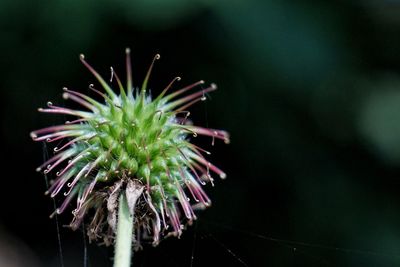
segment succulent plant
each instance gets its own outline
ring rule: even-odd
[[[78,229],[86,215],[92,219],[86,220],[90,240],[102,240],[108,245],[114,242],[118,219],[118,207],[121,195],[125,195],[130,213],[134,216],[132,231],[134,247],[140,249],[142,242],[150,242],[154,245],[167,236],[180,236],[185,225],[196,219],[195,209],[207,207],[212,203],[202,187],[207,182],[213,182],[210,171],[225,179],[225,173],[207,160],[204,156],[208,152],[190,142],[190,136],[202,135],[229,142],[229,134],[224,131],[195,126],[188,120],[189,112],[187,108],[199,101],[205,100],[205,94],[218,88],[213,84],[202,90],[203,81],[199,81],[174,92],[168,92],[179,77],[172,80],[154,100],[147,92],[147,85],[154,63],[160,56],[156,55],[149,68],[141,88],[133,88],[132,81],[130,50],[126,49],[127,82],[126,89],[112,67],[110,83],[115,82],[120,90],[118,95],[110,86],[87,62],[84,56],[80,54],[80,60],[95,77],[105,91],[100,93],[92,84],[88,87],[101,96],[101,102],[79,92],[64,88],[63,97],[79,104],[87,110],[83,111],[54,105],[49,101],[46,108],[40,108],[39,112],[62,114],[75,118],[64,124],[45,128],[31,132],[32,140],[49,142],[64,141],[63,145],[54,148],[55,155],[42,164],[37,170],[47,173],[59,168],[47,192],[52,198],[64,191],[65,199],[52,215],[64,212],[71,202],[76,198],[76,207],[73,211],[73,219],[70,224],[71,229]],[[196,92],[185,94],[199,87]]]

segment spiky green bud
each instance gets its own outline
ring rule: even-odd
[[[112,244],[116,229],[118,199],[125,192],[131,212],[135,214],[134,229],[136,247],[140,247],[141,241],[151,240],[154,245],[158,245],[159,240],[169,235],[180,236],[184,224],[192,222],[196,217],[194,211],[195,207],[207,207],[212,203],[201,186],[207,182],[212,182],[211,171],[225,179],[226,174],[205,159],[203,155],[210,153],[189,142],[188,136],[203,135],[221,139],[228,143],[230,138],[225,131],[204,128],[191,125],[187,119],[189,115],[187,108],[199,101],[205,100],[205,94],[217,89],[215,84],[182,97],[182,95],[204,83],[200,81],[169,94],[168,90],[179,77],[174,78],[154,101],[146,91],[153,64],[160,56],[156,55],[148,71],[141,88],[134,90],[131,79],[130,53],[128,48],[126,52],[127,84],[125,89],[117,75],[111,67],[111,81],[115,80],[119,88],[119,95],[114,92],[111,87],[86,61],[83,55],[79,56],[82,62],[96,78],[106,93],[96,90],[93,85],[88,86],[102,97],[103,103],[81,93],[64,88],[63,97],[76,102],[84,107],[86,111],[75,110],[57,106],[49,102],[47,108],[38,110],[42,112],[70,115],[78,118],[61,125],[48,127],[30,133],[33,140],[51,142],[65,140],[65,144],[54,148],[55,155],[37,169],[47,173],[63,165],[56,173],[56,177],[47,193],[54,197],[64,190],[65,200],[55,213],[61,214],[74,198],[78,202],[73,212],[74,217],[70,225],[72,229],[78,229],[85,215],[93,210],[92,219],[88,227],[88,233],[91,240],[103,238],[106,244]]]

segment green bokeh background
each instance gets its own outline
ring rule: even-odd
[[[201,79],[218,84],[219,88],[209,99],[193,108],[193,119],[196,123],[226,129],[231,133],[232,143],[228,146],[218,143],[211,148],[211,140],[204,138],[194,140],[213,152],[211,159],[228,173],[228,179],[206,187],[213,200],[213,207],[201,214],[198,223],[187,231],[181,240],[167,240],[157,248],[148,248],[134,256],[135,266],[218,266],[221,262],[227,266],[245,266],[238,258],[250,266],[398,266],[400,262],[400,168],[400,2],[392,0],[342,1],[269,0],[225,1],[196,0],[36,1],[1,0],[0,5],[0,98],[2,155],[0,233],[4,253],[0,257],[18,259],[23,266],[60,266],[55,221],[47,218],[53,209],[52,202],[43,195],[45,184],[42,175],[33,171],[42,160],[42,147],[29,139],[29,131],[43,126],[62,122],[63,118],[40,114],[35,110],[49,101],[62,105],[69,105],[61,99],[62,87],[66,86],[90,94],[88,84],[96,81],[79,62],[78,55],[84,53],[89,62],[102,74],[108,78],[110,65],[123,76],[125,47],[131,47],[135,85],[140,84],[154,54],[161,53],[161,60],[157,62],[150,83],[153,93],[157,94],[175,76],[182,76],[181,86]],[[84,266],[82,232],[72,232],[61,227],[61,240],[65,266]],[[88,245],[88,262],[90,266],[111,266],[112,249]],[[60,220],[60,225],[68,223],[70,216],[68,211]]]

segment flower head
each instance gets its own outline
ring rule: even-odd
[[[181,78],[174,78],[154,100],[146,91],[153,64],[160,56],[156,55],[148,71],[141,88],[132,88],[130,52],[127,48],[126,53],[127,83],[126,88],[111,67],[111,81],[115,80],[119,90],[119,95],[110,86],[86,61],[83,55],[79,56],[81,61],[95,77],[106,92],[97,91],[92,84],[88,87],[101,96],[102,102],[79,92],[64,88],[63,97],[81,105],[85,111],[71,109],[54,105],[49,101],[46,108],[40,108],[39,112],[62,114],[75,117],[73,121],[67,121],[62,125],[53,126],[34,131],[30,135],[36,141],[64,143],[54,148],[55,155],[41,165],[37,170],[48,173],[54,170],[56,176],[47,192],[52,198],[64,191],[65,200],[53,214],[61,214],[74,199],[77,207],[73,210],[73,219],[70,225],[72,229],[78,229],[87,213],[92,217],[88,226],[88,234],[91,240],[103,239],[106,244],[112,244],[116,229],[118,197],[125,193],[131,213],[135,215],[134,227],[133,231],[136,247],[140,247],[141,241],[151,241],[155,246],[163,238],[170,235],[180,236],[184,225],[196,219],[194,209],[208,206],[212,203],[202,187],[207,182],[213,183],[212,172],[225,179],[226,174],[203,156],[210,153],[188,141],[190,136],[203,135],[229,142],[229,135],[225,131],[205,128],[192,125],[187,118],[190,114],[187,108],[199,101],[205,100],[205,94],[218,88],[213,84],[204,89],[196,89],[205,82],[199,81],[169,94],[170,87]]]

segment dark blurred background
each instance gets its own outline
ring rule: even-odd
[[[79,62],[78,55],[84,53],[88,61],[105,77],[109,77],[109,67],[113,66],[123,77],[125,47],[131,47],[135,85],[140,85],[154,53],[161,53],[161,59],[156,64],[150,83],[153,94],[157,94],[176,75],[182,76],[180,87],[201,79],[218,84],[219,90],[192,109],[194,123],[229,130],[233,141],[227,146],[218,141],[212,148],[210,139],[201,137],[194,140],[214,152],[211,160],[227,172],[228,178],[206,188],[213,200],[213,207],[203,212],[196,224],[188,229],[180,240],[167,239],[156,248],[147,247],[134,256],[134,266],[259,266],[398,266],[400,262],[400,75],[400,2],[392,0],[334,1],[285,1],[273,0],[222,1],[200,0],[32,1],[0,0],[0,98],[2,155],[0,231],[0,266],[63,266],[100,266],[111,266],[112,249],[87,243],[82,232],[73,232],[63,227],[71,218],[69,211],[57,218],[60,231],[58,236],[56,220],[48,217],[53,210],[53,202],[42,193],[46,190],[45,178],[34,170],[43,160],[43,144],[32,142],[28,132],[46,125],[61,123],[65,118],[38,113],[36,109],[50,100],[60,105],[70,105],[61,98],[63,85],[89,94],[88,85],[96,80]]]

